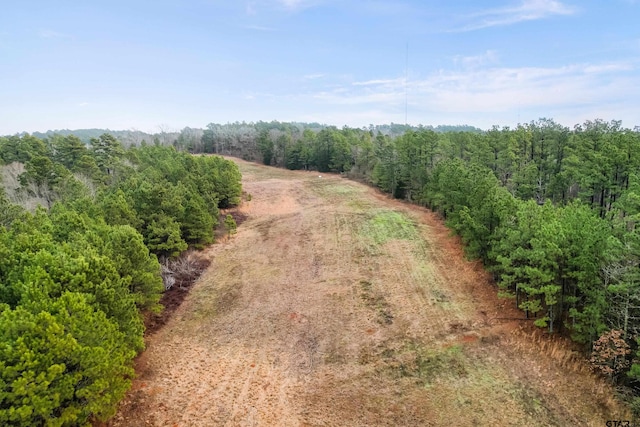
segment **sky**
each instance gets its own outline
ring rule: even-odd
[[[82,128],[135,129],[149,132],[176,131],[186,127],[204,127],[209,123],[272,121],[299,121],[355,127],[392,123],[432,125],[514,126],[544,117],[570,127],[590,119],[620,120],[625,128],[640,126],[640,0],[348,0],[80,0],[4,0],[1,10],[0,43],[0,134]]]

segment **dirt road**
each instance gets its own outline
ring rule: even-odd
[[[138,379],[110,426],[362,426],[518,425],[525,426],[605,425],[606,419],[625,416],[612,398],[612,391],[576,366],[573,354],[560,343],[549,343],[521,328],[520,314],[511,309],[513,302],[496,299],[496,292],[478,265],[464,260],[457,240],[428,211],[386,198],[370,188],[334,175],[280,170],[238,161],[243,173],[243,186],[253,199],[239,208],[248,218],[231,239],[208,248],[212,263],[168,324],[148,340],[148,348],[138,361]]]

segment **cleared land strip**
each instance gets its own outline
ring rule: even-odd
[[[253,199],[239,208],[248,218],[230,241],[213,246],[207,251],[213,263],[166,326],[148,340],[148,348],[138,362],[139,376],[111,426],[249,426],[518,425],[525,426],[604,425],[607,419],[625,418],[607,386],[578,368],[570,351],[561,343],[545,344],[519,322],[500,319],[521,317],[508,302],[498,300],[478,264],[464,260],[459,245],[435,217],[423,209],[390,200],[365,186],[331,175],[280,170],[238,161],[244,176],[243,186]]]

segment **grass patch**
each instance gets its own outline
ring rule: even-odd
[[[306,185],[312,189],[318,195],[332,202],[337,200],[340,201],[350,201],[355,199],[365,191],[361,188],[351,185],[343,184],[339,184],[332,180],[321,178],[317,178],[307,182]]]
[[[420,236],[414,222],[402,214],[394,211],[386,210],[382,210],[377,213],[370,219],[361,226],[360,232],[361,236],[377,245],[381,245],[392,239],[413,240],[418,240]]]
[[[373,205],[369,202],[359,198],[352,198],[347,202],[347,206],[354,209],[355,210],[359,211],[363,211],[371,209]]]
[[[396,350],[386,348],[380,354],[385,363],[383,370],[395,378],[411,378],[418,384],[425,387],[429,386],[436,378],[444,376],[455,378],[463,378],[468,376],[468,361],[462,345],[456,345],[439,348],[427,348],[415,342],[407,342],[400,348]]]
[[[242,283],[236,283],[221,287],[214,290],[209,287],[193,293],[195,297],[192,310],[188,313],[187,317],[196,320],[209,319],[225,313],[229,311],[235,307],[242,291]]]
[[[432,289],[431,291],[432,299],[437,303],[449,303],[450,299],[449,295],[438,289]]]
[[[328,193],[331,193],[341,195],[350,195],[358,193],[360,193],[363,191],[360,189],[356,189],[355,187],[346,185],[329,185],[331,186],[326,186],[325,189]]]

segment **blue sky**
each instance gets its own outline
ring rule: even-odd
[[[256,0],[56,1],[8,0],[3,4],[0,42],[0,134],[70,128],[136,129],[153,132],[237,121],[308,121],[357,127],[394,122],[414,124],[471,124],[485,129],[493,125],[510,126],[548,116],[569,127],[589,119],[622,120],[625,128],[640,124],[640,0],[450,0],[419,1],[361,0]]]

